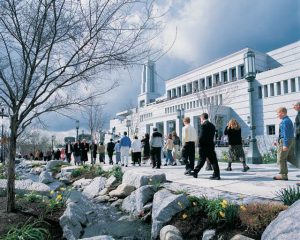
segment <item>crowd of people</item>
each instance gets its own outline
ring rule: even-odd
[[[131,153],[131,165],[140,165],[149,159],[153,168],[160,169],[162,164],[162,156],[165,155],[165,161],[164,166],[170,165],[173,166],[177,165],[177,160],[181,159],[185,166],[185,175],[190,175],[197,179],[200,170],[207,163],[206,170],[214,170],[210,179],[215,180],[220,180],[220,171],[215,148],[215,139],[216,129],[213,123],[209,121],[209,117],[207,113],[200,114],[200,124],[199,135],[193,126],[191,126],[189,117],[184,117],[183,122],[184,126],[182,130],[182,144],[175,131],[169,134],[164,138],[157,128],[153,128],[153,132],[151,136],[147,133],[140,139],[135,135],[132,140],[127,136],[127,132],[124,132],[122,137],[115,143],[112,138],[106,145],[101,141],[98,145],[95,141],[90,144],[84,139],[82,142],[78,140],[72,145],[69,141],[65,147],[54,152],[48,151],[45,155],[40,151],[30,155],[30,159],[39,159],[50,160],[51,158],[71,161],[73,155],[75,165],[85,164],[88,160],[88,152],[91,151],[91,164],[95,164],[97,159],[97,153],[100,161],[103,165],[106,161],[105,157],[107,152],[109,164],[118,164],[122,166],[128,167],[129,163],[130,151]],[[281,120],[279,128],[279,135],[278,140],[274,144],[277,148],[277,160],[279,167],[279,174],[273,177],[274,180],[288,180],[288,173],[287,162],[300,157],[300,101],[294,105],[294,109],[298,112],[294,124],[288,116],[286,107],[281,107],[277,109],[278,118]],[[232,161],[240,160],[243,166],[242,171],[246,172],[250,169],[246,162],[243,146],[241,129],[240,125],[236,119],[231,119],[228,123],[224,131],[224,135],[228,140],[228,153],[229,159],[226,171],[232,171]],[[198,145],[199,153],[199,161],[195,166],[195,152]],[[295,154],[298,147],[297,156]]]

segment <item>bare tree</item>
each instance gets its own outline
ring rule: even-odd
[[[7,202],[7,212],[15,211],[15,166],[16,142],[18,137],[34,119],[45,113],[80,104],[93,95],[100,95],[112,89],[116,85],[105,82],[98,76],[105,71],[114,69],[119,66],[132,65],[149,57],[152,53],[148,44],[157,34],[157,19],[153,15],[152,9],[153,3],[148,0],[120,0],[116,1],[108,0],[99,1],[57,0],[1,0],[0,7],[0,99],[10,110],[10,149],[8,167]],[[100,89],[92,89],[87,86],[96,81]],[[87,96],[81,91],[85,89],[89,92]]]
[[[220,110],[222,106],[225,106],[232,102],[232,101],[235,97],[235,94],[238,88],[238,86],[236,86],[232,88],[228,87],[226,88],[217,86],[215,89],[211,89],[203,90],[193,89],[196,94],[200,105],[202,109],[202,112],[207,112],[209,116],[210,120],[216,126],[216,130],[223,126],[222,125],[222,117],[220,114]]]

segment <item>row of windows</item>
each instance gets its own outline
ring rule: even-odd
[[[144,120],[152,117],[152,113],[148,113],[146,114],[142,114],[140,117],[140,122],[144,121]]]
[[[300,77],[298,77],[298,82],[296,78],[288,79],[290,80],[285,80],[270,84],[261,86],[258,87],[258,98],[265,98],[274,96],[278,96],[284,94],[292,93],[298,91],[300,91]]]
[[[213,96],[201,99],[194,101],[189,102],[165,108],[165,114],[169,114],[174,113],[178,110],[181,109],[187,110],[204,106],[215,105],[222,105],[223,98],[222,100],[222,94],[219,95]]]
[[[244,65],[239,65],[239,66],[231,68],[227,70],[211,75],[205,77],[183,85],[176,88],[171,89],[167,91],[167,99],[171,99],[183,96],[190,94],[194,92],[200,91],[221,85],[223,83],[225,83],[238,80],[244,78]]]

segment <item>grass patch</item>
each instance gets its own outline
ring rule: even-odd
[[[288,188],[284,188],[276,192],[276,196],[286,205],[290,206],[291,205],[295,202],[300,199],[300,187],[296,186],[291,187],[290,185]]]
[[[20,225],[12,227],[9,231],[1,240],[20,240],[18,239],[27,240],[40,240],[49,239],[50,235],[49,231],[45,228],[41,226],[43,222],[38,220],[31,223],[28,220],[24,225]]]

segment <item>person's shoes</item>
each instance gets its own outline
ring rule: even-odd
[[[138,165],[141,166],[141,164]]]
[[[191,171],[190,169],[189,169],[185,171],[184,174],[185,175],[190,175]]]
[[[232,168],[230,167],[228,167],[224,170],[227,171],[232,171]]]
[[[196,178],[198,177],[198,174],[195,170],[193,173],[193,177]]]
[[[219,180],[222,179],[218,176],[210,176],[209,179],[212,180]]]
[[[125,167],[128,167],[126,164]]]
[[[154,166],[156,165],[152,166],[153,170],[156,166]]]
[[[246,172],[251,168],[249,166],[245,166],[242,171],[242,172]]]
[[[121,166],[124,166],[124,164],[121,164]]]
[[[178,163],[173,163],[172,166],[176,166],[177,164]]]
[[[167,166],[167,163],[165,163],[164,166]]]
[[[288,177],[284,177],[281,175],[277,175],[273,177],[273,180],[283,180],[287,181],[288,179]]]
[[[209,171],[213,170],[212,166],[206,166],[205,170],[208,171]]]
[[[157,166],[157,167],[154,168],[159,169],[161,168]]]
[[[300,182],[295,184],[298,185],[296,186],[300,187]]]

